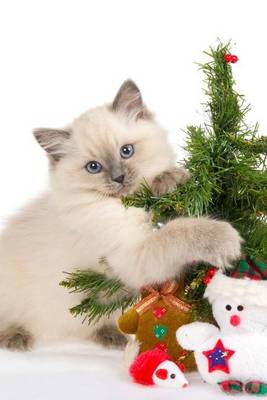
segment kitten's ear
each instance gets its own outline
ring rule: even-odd
[[[116,112],[120,112],[126,115],[130,119],[149,118],[150,115],[145,106],[142,99],[141,93],[139,89],[135,83],[131,80],[128,80],[123,83],[118,92],[113,102],[112,106],[112,110]]]
[[[64,146],[65,141],[69,139],[71,135],[71,131],[58,129],[38,128],[33,131],[33,133],[37,141],[44,149],[53,161],[58,161],[65,155]]]

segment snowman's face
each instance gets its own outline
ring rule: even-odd
[[[234,332],[238,333],[246,331],[247,314],[247,310],[243,304],[239,303],[228,297],[224,297],[222,296],[214,301],[212,308],[214,317],[218,324],[221,330]]]
[[[222,296],[214,301],[212,305],[213,315],[219,326],[222,331],[226,331],[230,333],[238,333],[247,332],[260,331],[264,330],[267,326],[267,309],[263,307],[255,306],[249,306],[236,301],[228,297],[224,297]]]
[[[153,375],[153,380],[154,384],[162,387],[171,388],[183,388],[187,386],[188,386],[188,382],[185,377],[183,373],[175,363],[171,361],[164,361],[158,366]]]

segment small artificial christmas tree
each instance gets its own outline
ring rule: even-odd
[[[221,43],[215,49],[211,48],[206,54],[209,58],[208,62],[199,66],[205,77],[207,103],[204,105],[208,121],[202,126],[188,126],[187,131],[185,167],[191,172],[191,179],[186,185],[158,198],[153,195],[148,187],[144,185],[137,194],[123,199],[125,206],[144,207],[153,212],[154,222],[163,222],[167,219],[179,216],[209,216],[229,221],[240,233],[244,240],[244,252],[267,260],[267,173],[266,169],[267,147],[267,137],[257,135],[258,125],[251,127],[246,124],[245,117],[251,108],[245,104],[244,97],[235,91],[231,64],[237,62],[238,58],[230,53],[230,44],[225,45]],[[61,284],[72,291],[85,293],[85,301],[70,310],[75,315],[84,315],[90,322],[98,319],[103,315],[109,315],[119,308],[125,309],[136,301],[136,297],[118,280],[88,270],[71,273]],[[195,319],[208,320],[211,312],[209,306],[202,298],[205,287],[205,277],[209,266],[204,265],[192,270],[184,277],[185,299],[193,303]],[[106,301],[103,305],[97,297],[101,293],[101,298],[106,297]],[[126,292],[123,296],[115,296],[123,290]]]

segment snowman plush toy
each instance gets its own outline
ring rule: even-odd
[[[208,323],[194,322],[183,326],[177,330],[176,336],[179,343],[184,349],[194,351],[195,357],[199,372],[205,382],[218,385],[226,393],[239,393],[244,391],[250,394],[262,395],[267,394],[267,265],[251,256],[248,256],[240,261],[236,269],[228,276],[219,271],[215,272],[207,285],[204,295],[212,306],[213,315],[219,327]]]

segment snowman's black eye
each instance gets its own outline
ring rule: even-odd
[[[239,311],[243,311],[244,310],[244,306],[240,305],[237,307],[238,312]]]
[[[227,311],[231,311],[232,308],[231,305],[227,304],[229,305],[225,305],[227,306],[225,307]]]
[[[170,376],[171,379],[175,379],[176,376],[173,372]]]

